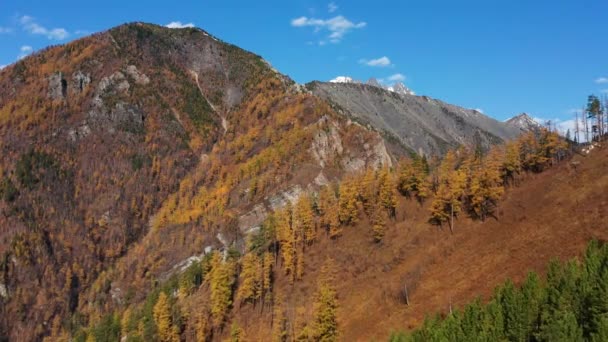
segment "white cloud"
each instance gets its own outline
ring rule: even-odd
[[[348,76],[338,76],[328,82],[333,83],[360,83],[360,82],[355,80],[352,78]]]
[[[20,55],[19,53],[18,59],[22,59],[24,58],[33,52],[33,48],[32,47],[28,45],[23,45],[25,46],[21,46],[20,51]]]
[[[391,62],[389,58],[385,56],[379,58],[370,60],[363,59],[359,60],[359,63],[374,67],[386,67],[391,65]]]
[[[63,28],[55,28],[49,29],[37,23],[34,18],[30,16],[25,15],[19,18],[19,22],[24,30],[32,34],[45,36],[51,40],[64,40],[70,35],[68,31]]]
[[[0,34],[9,33],[10,33],[14,30],[12,28],[4,27],[0,27]]]
[[[480,108],[478,108],[474,109],[474,110],[480,113],[484,114],[484,110]]]
[[[4,69],[7,65],[0,65],[0,70]]]
[[[406,78],[405,75],[404,75],[400,73],[396,73],[388,77],[388,81],[395,82],[401,82],[405,81]]]
[[[192,28],[196,26],[192,23],[185,23],[185,24],[180,21],[174,21],[170,23],[166,25],[164,25],[168,28],[176,29],[183,28]]]
[[[595,80],[595,83],[601,84],[608,83],[608,77],[600,77]]]
[[[338,7],[334,2],[330,2],[328,5],[328,12],[331,13],[335,12],[338,8]]]
[[[604,89],[600,90],[600,92],[604,94],[608,94],[608,89]]]
[[[291,26],[298,27],[304,27],[309,26],[314,28],[315,32],[325,29],[330,33],[327,37],[328,41],[332,43],[339,43],[347,33],[354,29],[359,29],[368,25],[364,22],[355,23],[340,15],[326,20],[313,18],[309,18],[305,16],[297,18],[291,20]],[[319,41],[320,45],[325,45],[326,40]]]

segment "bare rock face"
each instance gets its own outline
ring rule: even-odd
[[[135,65],[129,65],[125,70],[126,74],[132,78],[133,78],[136,84],[145,85],[149,83],[150,81],[147,75],[140,73]]]
[[[251,232],[256,230],[262,223],[267,216],[268,212],[263,204],[257,204],[252,210],[239,217],[239,228],[242,233],[247,234],[251,233]]]
[[[129,103],[126,99],[131,85],[125,73],[133,78],[137,84],[147,84],[149,80],[146,75],[140,74],[134,66],[129,66],[124,73],[118,70],[109,76],[102,78],[95,91],[95,95],[92,101],[92,107],[88,114],[88,121],[96,127],[112,132],[119,130],[135,133],[143,132],[144,127],[145,113],[136,105]]]
[[[91,82],[90,74],[86,74],[79,70],[73,73],[71,82],[69,85],[70,93],[76,95],[80,94],[84,92]]]
[[[57,72],[48,77],[48,97],[54,100],[63,100],[67,97],[68,84],[67,79],[66,81],[62,72]]]
[[[319,131],[315,137],[314,137],[310,151],[312,155],[319,165],[323,168],[327,165],[328,162],[338,155],[342,154],[343,148],[340,135],[336,126],[332,125],[329,131]]]

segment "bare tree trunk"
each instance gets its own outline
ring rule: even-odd
[[[588,125],[587,115],[585,114],[585,110],[583,107],[583,112],[582,112],[584,123],[585,135],[586,143],[588,143],[589,142]]]
[[[451,207],[450,220],[450,231],[452,235],[453,233],[453,225],[454,215],[453,204],[451,204],[450,207]]]
[[[578,111],[575,111],[575,123],[574,127],[575,133],[575,139],[577,143],[580,143],[579,136],[579,128],[578,115]]]

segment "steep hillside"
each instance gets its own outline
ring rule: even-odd
[[[463,144],[481,143],[486,148],[490,146],[516,137],[520,131],[513,127],[495,120],[475,110],[466,109],[423,96],[405,95],[383,89],[373,85],[348,82],[334,83],[312,82],[306,86],[316,95],[329,101],[338,106],[355,119],[395,138],[403,145],[419,154],[434,155],[442,154],[450,148]]]
[[[428,203],[422,206],[412,200],[400,199],[395,222],[390,224],[382,243],[374,243],[370,229],[370,223],[365,220],[356,226],[345,228],[344,236],[337,240],[323,238],[309,249],[306,268],[307,276],[292,287],[282,275],[277,281],[277,292],[289,295],[288,316],[296,322],[301,317],[309,317],[308,304],[314,292],[318,271],[328,257],[334,259],[336,272],[334,282],[339,303],[338,320],[341,341],[387,339],[391,331],[406,330],[419,326],[427,315],[448,312],[450,307],[458,308],[478,297],[488,298],[496,286],[509,278],[520,284],[530,270],[545,273],[548,262],[554,258],[564,261],[582,254],[591,238],[608,241],[608,225],[604,219],[606,215],[608,177],[604,171],[608,163],[608,150],[604,149],[589,157],[575,156],[571,162],[564,162],[542,174],[527,174],[508,189],[500,205],[497,217],[482,222],[460,217],[456,222],[454,234],[428,224]],[[270,335],[268,328],[260,327],[260,321],[271,324],[271,313],[252,309],[240,311],[235,318],[253,340],[267,340]],[[407,286],[410,304],[406,306],[403,295],[403,286]]]
[[[290,79],[277,73],[260,57],[223,42],[196,28],[172,29],[135,22],[61,46],[51,47],[0,71],[0,170],[1,174],[0,229],[0,335],[15,340],[35,340],[51,334],[55,337],[88,323],[115,308],[142,300],[155,284],[162,284],[178,265],[208,250],[242,249],[245,234],[259,225],[269,209],[282,206],[289,198],[341,177],[345,173],[379,164],[392,163],[380,135],[347,122],[322,101],[302,92]]]

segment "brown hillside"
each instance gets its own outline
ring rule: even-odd
[[[309,308],[310,299],[315,287],[316,271],[328,256],[336,261],[341,340],[348,341],[386,340],[391,331],[411,329],[421,323],[425,315],[448,311],[451,302],[454,307],[460,307],[478,296],[485,298],[492,294],[493,288],[509,277],[519,283],[529,271],[544,272],[548,261],[555,257],[563,260],[580,255],[590,238],[608,240],[608,225],[605,221],[608,183],[608,149],[603,149],[587,157],[574,156],[581,163],[575,172],[567,161],[543,173],[525,175],[518,185],[509,189],[500,205],[500,218],[478,223],[467,218],[458,219],[453,236],[447,228],[440,230],[426,223],[428,211],[408,200],[401,200],[395,227],[390,227],[382,245],[373,244],[370,230],[365,223],[348,229],[340,240],[334,241],[324,238],[310,250],[305,280],[292,287],[283,279],[279,279],[280,292],[291,295],[290,309],[293,319],[298,320],[298,308]],[[254,340],[267,340],[269,328],[260,326],[260,311],[244,310],[237,315],[237,320],[247,327],[248,336]],[[410,305],[406,306],[401,299],[400,290],[404,283],[408,286]],[[269,325],[270,318],[267,312],[261,319]],[[306,317],[310,312],[300,309],[300,315]]]

